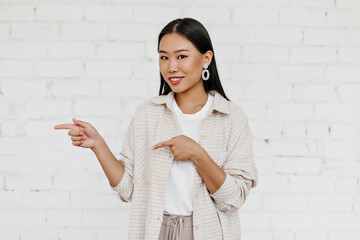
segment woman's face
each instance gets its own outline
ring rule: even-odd
[[[203,85],[201,76],[204,64],[210,65],[212,53],[211,50],[204,54],[201,54],[191,42],[184,37],[176,33],[171,33],[169,34],[165,34],[160,41],[159,46],[159,65],[162,76],[173,91],[177,93],[185,91],[199,84]],[[169,79],[172,77],[181,77],[180,81],[173,82]]]

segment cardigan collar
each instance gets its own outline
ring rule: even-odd
[[[213,109],[226,114],[229,114],[229,108],[228,101],[219,93],[215,90],[210,90],[209,93],[214,96],[214,100],[213,105],[211,111]],[[166,95],[160,95],[152,98],[152,102],[156,103],[157,104],[163,104],[165,103],[167,107],[173,110],[173,106],[172,105],[174,97],[174,93],[175,92],[171,91]]]

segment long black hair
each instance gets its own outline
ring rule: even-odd
[[[161,31],[158,38],[158,45],[157,50],[159,53],[159,47],[160,41],[165,34],[170,33],[175,33],[179,34],[183,36],[191,42],[197,49],[200,53],[205,54],[209,50],[213,51],[213,56],[210,64],[208,68],[210,75],[209,79],[207,81],[203,81],[204,87],[207,93],[211,90],[215,90],[221,94],[224,98],[230,101],[224,92],[220,80],[218,73],[216,64],[215,55],[210,37],[205,27],[198,21],[192,18],[178,18],[168,23]],[[159,95],[166,95],[172,90],[165,80],[160,71],[160,84]]]

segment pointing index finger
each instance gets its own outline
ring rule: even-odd
[[[54,129],[71,129],[75,130],[76,128],[77,127],[73,124],[62,124],[54,126]]]
[[[169,146],[172,144],[168,141],[163,141],[165,142],[161,142],[156,144],[151,148],[154,149],[162,147]]]

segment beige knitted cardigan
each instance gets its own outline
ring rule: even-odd
[[[208,114],[201,122],[199,132],[199,144],[206,150],[209,155],[226,173],[226,178],[223,184],[214,194],[210,194],[204,182],[196,170],[193,185],[193,227],[195,240],[212,239],[239,240],[241,232],[240,227],[239,209],[245,201],[251,189],[257,185],[258,177],[257,169],[253,157],[252,136],[247,117],[241,108],[233,102],[228,101],[214,89],[208,92],[215,97],[213,104]],[[151,146],[162,141],[166,141],[178,135],[178,125],[172,103],[174,96],[172,90],[169,94],[157,96],[147,100],[136,108],[134,115],[131,120],[124,138],[119,160],[125,167],[125,172],[121,181],[116,187],[111,187],[117,194],[122,201],[131,202],[131,209],[128,233],[128,239],[135,239],[158,240],[165,203],[167,179],[170,167],[174,158],[168,146],[151,150]]]

